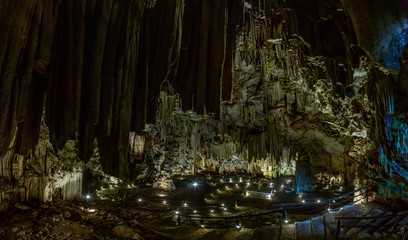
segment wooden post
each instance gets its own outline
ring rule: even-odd
[[[328,238],[327,232],[326,219],[325,214],[323,214],[323,219],[324,231],[325,239],[327,240]]]
[[[340,223],[341,219],[336,219],[338,220],[337,224],[336,235],[336,240],[340,238],[339,237],[341,232],[341,224]]]
[[[181,224],[180,215],[177,216],[177,222],[179,227]]]
[[[365,202],[368,203],[368,185],[365,189],[365,199],[366,197]]]
[[[310,226],[312,239],[314,239],[314,235],[313,222],[313,218],[311,218],[310,221]]]

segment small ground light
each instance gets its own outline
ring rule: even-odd
[[[195,210],[192,212],[197,213],[197,211]]]
[[[194,187],[197,187],[198,185],[197,181],[196,183],[195,181],[193,184]]]
[[[143,200],[140,198],[137,200],[140,202]]]
[[[165,201],[164,199],[163,204],[166,204],[166,200]]]
[[[288,220],[286,218],[285,223],[288,223]]]
[[[184,203],[185,208],[187,205],[187,203]]]
[[[222,202],[221,206],[225,206],[224,202],[223,204]]]
[[[302,200],[302,203],[305,203],[305,200]]]
[[[176,213],[178,216],[179,212],[180,211],[175,211],[175,215]]]
[[[202,223],[201,227],[204,228],[205,227]]]
[[[316,201],[319,203],[322,201],[318,200]]]
[[[211,209],[210,212],[213,213],[215,211]]]
[[[225,186],[225,189],[229,188],[227,187],[229,186]]]
[[[242,227],[239,225],[237,225],[236,228],[238,228],[238,229]]]
[[[86,195],[86,198],[89,199],[90,199],[90,195]]]

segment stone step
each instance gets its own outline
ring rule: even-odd
[[[295,223],[296,231],[296,238],[297,240],[310,239],[310,238],[312,235],[311,229],[311,225],[309,220],[301,222],[297,222]]]
[[[359,236],[359,235],[367,237],[372,235],[374,233],[369,231],[373,229],[374,228],[353,228],[349,229],[349,228],[344,232],[343,233],[344,235]],[[354,225],[352,224],[361,225],[376,225],[385,219],[363,219],[359,220],[351,221],[349,220],[345,222],[348,225]],[[382,216],[380,217],[386,216],[386,213],[379,209],[372,208],[369,212],[364,213],[363,217],[377,217]]]
[[[282,224],[282,229],[281,236],[280,240],[295,240],[296,238],[295,228],[295,224],[284,224],[283,226]]]
[[[320,216],[312,219],[313,229],[313,236],[317,239],[324,239],[325,237],[324,216]]]
[[[242,228],[239,233],[239,235],[236,235],[238,236],[233,239],[235,240],[250,240],[252,237],[254,233],[254,229],[244,228]],[[228,239],[226,238],[225,238],[223,239]]]
[[[270,227],[256,228],[252,236],[251,240],[267,239],[270,240],[279,240],[281,228],[280,226],[274,226]]]

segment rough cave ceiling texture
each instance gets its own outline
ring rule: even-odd
[[[11,139],[15,136],[15,153],[26,154],[37,145],[44,100],[46,108],[46,123],[50,130],[50,139],[55,148],[62,149],[68,139],[78,138],[79,155],[83,159],[89,159],[93,151],[95,136],[103,150],[102,159],[127,162],[128,132],[142,129],[146,120],[152,123],[156,112],[156,100],[162,82],[167,78],[182,94],[185,109],[193,107],[199,112],[207,111],[219,113],[221,79],[231,82],[231,59],[234,42],[235,26],[240,17],[240,4],[233,1],[186,1],[153,1],[144,10],[144,1],[39,1],[28,2],[22,1],[2,2],[1,51],[1,95],[0,152],[5,153],[10,146]],[[111,164],[116,175],[119,165]],[[224,47],[228,41],[228,52],[224,54]],[[220,76],[225,68],[226,75]],[[226,83],[226,91],[231,84]],[[14,129],[18,126],[17,135]]]
[[[407,0],[377,1],[364,0],[360,1],[346,0],[343,2],[346,9],[350,12],[360,44],[368,51],[384,66],[394,69],[399,69],[398,60],[404,47],[408,42],[408,4]]]
[[[0,129],[1,177],[26,189],[35,186],[37,193],[20,192],[23,199],[32,196],[44,199],[43,189],[64,188],[64,192],[79,193],[82,179],[74,170],[82,160],[98,158],[105,172],[126,179],[134,174],[133,168],[140,168],[139,177],[152,177],[158,186],[167,187],[173,174],[193,174],[196,166],[222,172],[243,170],[272,177],[297,173],[299,181],[313,183],[324,172],[342,183],[360,185],[366,180],[379,185],[385,195],[391,196],[385,189],[391,185],[394,193],[408,196],[405,177],[406,163],[404,131],[406,120],[394,114],[393,87],[397,72],[382,67],[370,58],[370,54],[387,67],[398,68],[397,59],[405,42],[405,12],[403,2],[395,0],[385,5],[380,1],[293,0],[289,1],[260,1],[210,0],[149,0],[104,1],[88,0],[62,1],[41,0],[27,1],[0,1],[0,106]],[[66,169],[71,176],[57,184],[49,185],[51,167]],[[401,71],[397,99],[405,99],[405,74]],[[406,107],[395,104],[399,114],[407,111]],[[61,184],[67,183],[74,190],[67,190]],[[150,123],[144,132],[145,123]],[[129,140],[131,152],[129,161]]]

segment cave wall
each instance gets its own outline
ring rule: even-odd
[[[408,5],[407,1],[401,0],[392,0],[388,1],[374,0],[364,0],[360,1],[346,0],[343,3],[344,7],[350,14],[360,45],[364,48],[378,61],[384,66],[393,69],[399,70],[399,65],[398,60],[404,47],[408,42]]]
[[[125,179],[151,177],[159,187],[170,187],[170,177],[177,174],[187,175],[203,169],[224,173],[241,171],[273,177],[307,172],[315,181],[352,184],[355,179],[361,185],[367,183],[379,185],[392,179],[383,156],[390,158],[395,145],[386,143],[390,133],[385,116],[394,114],[394,84],[396,72],[383,67],[371,59],[372,55],[388,68],[388,49],[400,49],[402,42],[393,39],[405,30],[404,14],[399,2],[392,4],[363,2],[364,14],[358,14],[358,4],[351,1],[319,0],[264,1],[202,0],[167,0],[145,1],[140,0],[112,1],[83,0],[67,1],[36,0],[29,2],[19,0],[0,2],[0,52],[0,142],[2,176],[9,184],[19,178],[10,178],[10,173],[29,162],[41,162],[34,153],[41,143],[41,118],[49,132],[44,149],[55,153],[54,163],[65,157],[57,154],[68,146],[80,161],[88,161],[95,154],[95,138],[98,148],[98,160],[106,173]],[[363,28],[369,19],[376,19],[373,27]],[[64,168],[62,179],[73,172]],[[387,27],[395,20],[399,28]],[[43,192],[48,180],[36,192]],[[302,169],[296,168],[296,161],[301,161]],[[383,6],[386,11],[378,13]]]
[[[314,183],[354,185],[358,187],[369,183],[377,186],[387,180],[388,176],[376,177],[387,172],[381,165],[378,150],[386,135],[384,113],[394,113],[394,92],[395,72],[376,63],[359,45],[350,15],[339,1],[326,1],[323,6],[317,1],[289,1],[287,5],[279,5],[273,12],[260,8],[257,1],[246,2],[242,25],[237,35],[234,54],[231,98],[223,100],[221,107],[220,123],[210,114],[200,114],[182,109],[183,99],[177,88],[166,87],[161,90],[160,105],[155,124],[150,124],[146,136],[146,152],[156,186],[171,188],[171,176],[192,174],[198,170],[209,170],[221,173],[232,172],[245,172],[274,178],[284,175],[298,175],[297,183],[308,182],[302,189],[312,189]]]
[[[92,154],[94,138],[116,138],[114,145],[110,146],[111,152],[117,153],[116,159],[109,159],[113,166],[127,157],[127,137],[130,130],[131,108],[135,77],[135,73],[138,44],[138,35],[143,8],[142,1],[38,1],[23,1],[1,2],[2,24],[0,32],[3,37],[0,44],[1,102],[1,131],[0,142],[1,154],[6,153],[9,148],[13,148],[16,153],[27,156],[38,144],[41,115],[45,104],[46,123],[50,131],[50,140],[55,149],[62,149],[68,140],[78,141],[79,157],[84,160],[89,159]],[[12,137],[15,137],[15,145],[10,145]],[[104,164],[106,170],[110,165]],[[16,127],[18,132],[14,135]],[[112,172],[118,174],[118,170]]]
[[[144,1],[138,0],[116,1],[97,1],[93,0],[59,1],[39,0],[28,3],[24,1],[2,2],[0,6],[2,24],[0,33],[3,37],[0,42],[1,106],[0,113],[3,117],[0,122],[0,153],[5,154],[11,149],[22,155],[28,155],[38,143],[41,116],[44,104],[46,108],[46,123],[50,131],[50,141],[55,149],[62,149],[68,140],[76,141],[80,159],[87,161],[93,153],[94,140],[98,139],[102,166],[107,173],[124,178],[131,177],[128,149],[129,131],[143,131],[145,122],[154,122],[160,89],[163,82],[169,81],[183,94],[184,110],[193,108],[201,113],[210,111],[219,117],[219,108],[224,84],[225,97],[229,95],[228,88],[231,77],[232,55],[236,24],[240,21],[240,4],[236,1],[193,1],[173,0]]]

